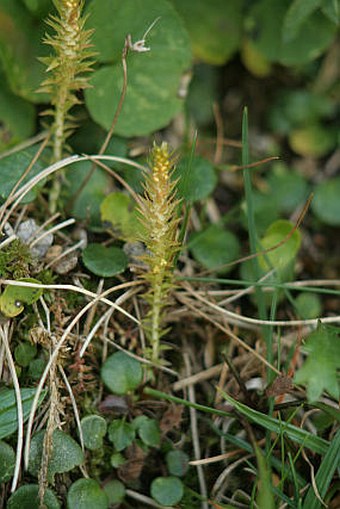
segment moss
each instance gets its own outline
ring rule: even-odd
[[[14,241],[0,250],[0,278],[18,279],[30,276],[30,269],[33,262],[32,256],[29,247],[20,240],[16,238]]]

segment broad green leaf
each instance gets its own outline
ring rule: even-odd
[[[194,65],[193,70],[193,76],[190,83],[186,100],[186,106],[190,114],[193,118],[195,122],[199,127],[203,126],[210,125],[214,122],[214,113],[213,106],[214,102],[218,101],[219,79],[219,70],[217,67],[202,63]]]
[[[194,0],[187,0],[184,2],[180,0],[172,0],[172,2],[182,17],[188,30],[194,55],[198,59],[206,63],[214,65],[222,65],[226,63],[239,48],[242,34],[243,16],[244,1],[240,0],[209,0],[209,2],[205,2]]]
[[[137,388],[142,380],[142,368],[139,361],[129,356],[123,352],[117,352],[108,357],[104,363],[101,370],[101,377],[106,386],[115,394],[123,395]]]
[[[10,145],[14,145],[20,141],[27,138],[32,135],[35,127],[35,113],[34,108],[31,104],[17,96],[14,95],[7,87],[3,80],[5,78],[0,74],[1,81],[0,90],[0,120],[2,124],[2,128],[7,134],[7,140],[3,139],[0,142],[0,151],[7,148]]]
[[[282,242],[282,245],[274,249],[259,257],[259,262],[261,267],[268,270],[272,267],[278,270],[284,269],[295,257],[300,247],[301,241],[301,234],[297,229],[291,234],[294,225],[290,221],[284,220],[278,220],[271,225],[266,231],[265,235],[261,240],[261,248],[264,250],[272,248]]]
[[[326,156],[336,145],[336,132],[329,128],[318,124],[313,124],[302,128],[294,130],[289,134],[289,138],[288,140],[291,147],[297,154],[307,157],[314,157],[316,158]]]
[[[29,305],[35,302],[39,299],[43,292],[41,288],[37,288],[20,286],[8,285],[0,296],[0,309],[1,313],[7,317],[14,317],[20,314],[24,309],[24,304]],[[38,284],[41,283],[37,280],[32,278],[23,278],[18,280],[18,281],[34,283]]]
[[[310,401],[316,401],[321,395],[324,390],[337,400],[340,395],[340,389],[337,377],[337,371],[340,367],[340,337],[339,333],[336,329],[319,324],[318,328],[310,334],[305,343],[305,348],[309,355],[300,369],[296,372],[295,379],[295,384],[307,384],[307,396]]]
[[[175,450],[169,451],[166,455],[166,462],[169,473],[174,476],[183,477],[186,473],[189,467],[189,456],[181,450]]]
[[[279,212],[278,203],[275,198],[270,192],[264,193],[254,190],[252,192],[252,208],[257,231],[259,235],[264,233],[271,223],[276,220],[279,216]],[[245,229],[248,229],[248,206],[246,200],[241,205],[243,214],[241,215],[241,219]]]
[[[299,28],[298,34],[291,40],[285,42],[284,21],[287,11],[291,4],[291,0],[280,0],[280,2],[272,2],[272,0],[261,0],[255,3],[249,14],[248,26],[250,27],[250,36],[258,49],[270,61],[282,63],[287,66],[302,65],[317,58],[328,48],[336,34],[336,26],[327,18],[319,12],[315,12],[302,22]]]
[[[160,430],[158,422],[154,419],[152,419],[144,415],[135,418],[132,424],[134,428],[145,445],[153,447],[159,447],[160,443]]]
[[[118,480],[117,479],[113,479],[105,484],[103,488],[108,498],[108,499],[110,506],[112,506],[116,504],[121,504],[124,499],[126,490],[124,484]]]
[[[314,198],[312,202],[312,209],[317,218],[323,222],[332,226],[336,226],[340,225],[340,202],[339,198],[340,194],[340,177],[334,177],[319,184],[316,188],[314,194]]]
[[[132,241],[137,238],[141,226],[138,220],[138,214],[135,207],[135,203],[132,198],[125,194],[120,192],[114,192],[106,196],[100,206],[101,218],[103,222],[107,222],[111,224],[115,234],[119,237],[127,241]]]
[[[242,61],[246,68],[255,76],[259,78],[264,78],[270,75],[272,68],[271,64],[265,56],[259,50],[251,39],[247,38],[243,42],[241,52]]]
[[[331,442],[327,451],[319,467],[315,477],[315,482],[319,495],[324,498],[331,483],[334,474],[337,468],[339,468],[340,448],[340,431],[339,429]],[[304,500],[302,509],[319,509],[322,507],[319,500],[316,496],[314,486],[311,485]]]
[[[116,451],[121,452],[132,443],[135,438],[135,432],[134,427],[123,419],[116,419],[109,425],[108,430],[108,436],[110,440],[114,445]]]
[[[72,484],[67,495],[67,509],[108,509],[109,505],[108,497],[105,492],[101,488],[97,481],[87,478],[85,479],[79,479]]]
[[[323,13],[337,26],[339,26],[340,22],[340,9],[339,0],[325,0],[322,2],[322,6],[321,8]]]
[[[34,145],[0,159],[0,198],[4,201],[8,196],[22,175],[29,166],[32,160],[39,149],[39,145]],[[20,187],[44,169],[44,164],[40,158],[33,166],[28,174],[23,181]],[[33,200],[37,191],[36,187],[23,197],[22,203],[27,203]]]
[[[172,476],[167,477],[158,477],[153,480],[151,484],[151,495],[159,504],[167,506],[173,506],[179,503],[182,498],[184,493],[184,489],[182,481],[176,477]]]
[[[10,445],[3,441],[0,441],[0,483],[4,483],[11,479],[13,475],[15,466],[15,451]]]
[[[207,160],[200,157],[194,157],[192,160],[187,157],[182,159],[175,169],[173,176],[175,180],[178,180],[176,187],[179,198],[180,197],[187,201],[198,201],[207,198],[213,191],[217,183],[217,178],[212,164]]]
[[[100,205],[110,188],[111,182],[107,174],[103,170],[96,168],[87,183],[86,180],[87,177],[92,170],[92,163],[88,161],[83,161],[69,167],[67,173],[67,185],[64,186],[65,198],[66,201],[73,204],[72,213],[76,218],[89,221],[91,227],[101,227],[100,212]]]
[[[85,101],[91,115],[96,122],[107,130],[110,128],[121,94],[123,80],[121,64],[121,54],[126,36],[130,34],[133,42],[140,40],[153,22],[158,20],[146,37],[145,45],[151,49],[143,53],[130,52],[128,59],[128,87],[122,110],[115,128],[117,134],[128,137],[148,134],[167,125],[170,121],[182,108],[183,100],[179,98],[177,93],[182,73],[190,66],[191,54],[188,36],[175,9],[166,0],[128,0],[93,0],[89,6],[88,26],[95,29],[93,41],[100,62],[113,64],[101,68],[94,72],[91,81],[93,87],[85,91]]]
[[[20,344],[15,347],[14,354],[15,360],[20,366],[25,367],[29,366],[30,362],[33,360],[37,353],[37,349],[35,345],[32,344],[27,341],[19,343]]]
[[[2,0],[0,6],[0,60],[2,68],[6,75],[8,84],[14,93],[30,101],[39,102],[46,99],[46,95],[35,93],[44,78],[44,66],[39,61],[37,57],[45,55],[47,51],[46,45],[41,42],[46,28],[42,20],[37,21],[32,18],[29,13],[20,2],[9,0]]]
[[[82,464],[84,460],[83,452],[77,442],[69,435],[59,430],[55,430],[53,433],[52,442],[52,450],[48,465],[48,478],[49,482],[53,483],[55,474],[67,472]],[[41,430],[33,436],[31,443],[28,471],[37,478],[41,465],[45,430]]]
[[[223,267],[223,265],[228,264],[237,259],[240,251],[240,246],[237,237],[232,233],[226,230],[222,226],[215,224],[217,225],[211,225],[201,232],[193,234],[189,240],[189,247],[195,259],[208,269],[212,270],[216,270],[221,273],[227,273],[232,267]]]
[[[317,9],[323,4],[323,0],[293,0],[289,8],[286,13],[284,21],[283,30],[283,36],[285,41],[289,41],[293,39],[297,36],[303,22]]]
[[[289,170],[283,164],[278,164],[273,167],[273,172],[268,177],[267,181],[270,188],[270,196],[275,200],[280,211],[284,213],[291,213],[299,206],[303,205],[308,195],[308,185],[305,178],[302,175],[295,171]]]
[[[9,498],[7,504],[7,509],[39,509],[40,505],[39,496],[39,486],[36,484],[26,484],[17,489]],[[60,509],[60,504],[57,498],[51,490],[47,488],[43,499],[46,509]]]
[[[128,262],[127,257],[123,251],[123,250],[117,247],[107,247],[97,243],[93,243],[88,245],[83,251],[82,256],[83,262],[87,269],[96,275],[102,277],[112,277],[122,272],[127,268]]]
[[[14,433],[17,429],[17,409],[15,393],[13,389],[2,389],[0,392],[0,439],[7,437]],[[20,390],[23,409],[24,422],[28,419],[31,407],[36,391],[36,389],[24,388]],[[40,397],[39,404],[41,403],[45,395],[45,391]]]
[[[305,89],[296,89],[294,90],[280,90],[274,103],[269,110],[269,124],[272,130],[281,134],[289,135],[292,130],[319,122],[321,118],[329,119],[334,115],[336,106],[334,101],[327,95],[318,93],[318,94]],[[282,163],[276,163],[275,167],[280,165],[283,166]]]
[[[107,430],[107,426],[106,422],[104,418],[98,415],[90,415],[81,419],[81,425],[85,447],[90,450],[94,450],[99,449],[103,446],[103,438],[105,435]]]
[[[294,303],[298,314],[302,319],[312,319],[319,318],[321,314],[322,308],[321,302],[320,298],[318,294],[308,293],[300,293],[296,298]]]

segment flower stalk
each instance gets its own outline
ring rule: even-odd
[[[86,17],[82,16],[83,0],[53,0],[59,15],[51,16],[46,23],[54,29],[54,35],[47,34],[43,41],[53,48],[54,55],[40,59],[47,67],[46,71],[49,75],[39,90],[50,95],[52,108],[44,112],[45,115],[51,115],[53,119],[50,131],[52,135],[53,153],[53,163],[63,158],[65,150],[65,142],[75,128],[76,123],[70,111],[73,106],[82,103],[76,94],[89,86],[87,73],[92,70],[92,64],[91,57],[96,54],[91,50],[90,38],[93,31],[84,29]]]
[[[149,310],[143,321],[146,335],[150,347],[149,356],[153,362],[159,362],[161,350],[165,348],[160,343],[161,339],[168,330],[164,326],[164,311],[169,303],[169,292],[175,286],[173,273],[175,256],[179,249],[178,234],[178,220],[177,211],[179,202],[176,198],[175,193],[176,182],[171,179],[174,162],[167,144],[163,142],[160,146],[154,145],[151,153],[150,172],[145,174],[144,195],[140,200],[139,207],[143,232],[142,239],[146,247],[146,253],[142,258],[147,267],[146,271],[143,275],[144,280],[148,282],[149,288],[144,297],[149,305]]]

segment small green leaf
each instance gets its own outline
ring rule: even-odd
[[[30,363],[34,358],[36,356],[37,350],[36,346],[26,341],[27,342],[22,342],[17,345],[14,351],[15,360],[20,366],[25,367],[29,366]]]
[[[103,438],[105,435],[107,430],[107,426],[106,422],[104,418],[98,415],[90,415],[81,419],[81,425],[85,447],[90,450],[95,450],[101,448],[103,444]]]
[[[128,262],[126,255],[119,247],[106,247],[101,244],[93,243],[87,246],[82,253],[82,257],[84,264],[87,268],[89,270],[96,275],[102,277],[112,277],[122,272],[127,268]]]
[[[225,64],[239,47],[242,33],[243,10],[244,2],[240,0],[209,0],[209,2],[202,2],[195,0],[187,0],[184,2],[180,0],[173,0],[174,5],[183,18],[188,29],[194,54],[198,60],[214,65],[220,65]]]
[[[110,506],[112,506],[116,504],[121,504],[124,499],[126,490],[124,484],[118,480],[114,479],[106,483],[103,488],[108,498],[108,499]]]
[[[195,259],[201,263],[205,267],[211,270],[216,270],[219,272],[227,273],[232,267],[227,267],[223,268],[223,265],[228,264],[234,260],[236,260],[240,251],[240,246],[237,237],[232,233],[226,230],[220,225],[215,224],[196,234],[193,234],[190,238],[189,247]]]
[[[113,453],[110,458],[110,463],[113,468],[117,468],[127,462],[125,458],[121,453],[117,452],[118,453]]]
[[[315,190],[314,198],[312,202],[312,209],[315,215],[323,222],[332,226],[336,226],[340,225],[340,202],[339,198],[340,194],[340,177],[336,177],[325,181],[318,185]]]
[[[320,317],[322,308],[320,299],[319,295],[311,293],[301,293],[296,297],[295,301],[295,305],[298,315],[303,319],[314,319]]]
[[[185,157],[180,162],[175,169],[173,176],[175,180],[178,180],[176,188],[179,197],[189,201],[198,201],[207,198],[213,191],[217,183],[217,178],[212,164],[207,160],[200,157],[196,157],[192,159]]]
[[[122,419],[115,419],[109,426],[108,430],[108,434],[110,441],[114,444],[116,451],[120,452],[131,444],[135,438],[135,430],[131,424]]]
[[[20,314],[24,309],[24,304],[29,305],[35,302],[39,299],[43,292],[41,288],[26,287],[20,286],[8,285],[3,292],[0,297],[0,311],[7,317],[14,317]],[[18,280],[22,282],[28,282],[38,284],[41,282],[32,278],[23,278]]]
[[[115,394],[123,395],[137,388],[142,380],[142,368],[140,362],[124,353],[125,352],[118,352],[109,356],[104,363],[101,370],[101,377],[106,386]]]
[[[100,212],[100,205],[110,188],[110,180],[107,174],[97,167],[85,185],[86,179],[91,171],[93,164],[89,161],[81,161],[69,166],[67,173],[67,181],[63,189],[65,194],[65,198],[69,203],[73,203],[72,213],[76,218],[88,221],[91,227],[101,227]]]
[[[284,213],[292,213],[296,208],[304,203],[307,197],[308,191],[308,185],[304,177],[300,173],[290,170],[282,164],[280,163],[273,166],[273,171],[269,176],[267,180],[270,188],[270,196],[275,200],[280,211]]]
[[[292,131],[289,135],[289,144],[294,151],[301,156],[318,158],[327,155],[336,145],[336,133],[329,128],[318,124],[314,124]]]
[[[171,475],[182,477],[185,475],[189,467],[189,456],[181,450],[175,450],[169,451],[166,455],[166,461],[168,470]]]
[[[67,509],[108,509],[109,505],[108,496],[101,488],[97,481],[90,479],[79,479],[73,483],[70,488],[67,495]]]
[[[324,390],[337,400],[340,395],[340,389],[337,377],[337,372],[340,367],[340,341],[339,332],[334,328],[320,324],[318,328],[310,334],[305,343],[305,349],[310,353],[302,366],[296,373],[294,381],[298,384],[307,384],[307,394],[309,401],[316,401],[321,395]]]
[[[131,241],[136,240],[140,228],[140,224],[138,220],[138,216],[134,201],[127,195],[120,192],[115,192],[106,196],[100,207],[102,222],[109,222],[112,226],[117,236],[127,241]]]
[[[52,442],[52,451],[48,466],[48,476],[49,482],[53,482],[55,474],[67,472],[84,462],[84,456],[82,450],[76,441],[69,435],[59,430],[55,430],[53,433]],[[31,474],[37,477],[40,470],[43,450],[43,443],[45,432],[45,430],[41,430],[32,437],[28,469]]]
[[[167,506],[173,506],[178,503],[179,503],[183,496],[184,492],[183,484],[181,480],[176,477],[170,476],[168,477],[158,477],[153,480],[151,484],[151,495],[159,504]]]
[[[133,422],[133,426],[137,431],[139,436],[144,443],[148,446],[155,447],[159,447],[160,443],[160,430],[157,421],[146,416],[142,415],[143,416],[136,417]]]
[[[41,507],[39,499],[39,486],[35,484],[27,484],[22,486],[11,495],[7,503],[7,509],[38,509]],[[43,499],[46,509],[60,509],[60,504],[58,500],[52,491],[48,487],[45,491],[44,499]]]
[[[264,236],[261,240],[261,246],[264,250],[272,248],[282,242],[282,245],[267,253],[259,257],[259,261],[260,265],[263,269],[268,270],[272,267],[278,270],[283,270],[296,255],[300,247],[301,241],[301,234],[297,229],[291,234],[294,224],[286,220],[278,220],[271,225],[267,230]]]
[[[15,457],[16,455],[14,449],[10,445],[3,441],[0,441],[0,483],[4,483],[11,479],[13,475],[15,466]]]
[[[15,392],[11,389],[2,389],[0,392],[0,439],[7,437],[17,430],[17,408]],[[24,422],[28,419],[31,407],[36,391],[36,389],[24,388],[20,390],[20,392],[23,408]],[[39,399],[39,404],[41,403],[46,393],[47,392],[43,392]]]
[[[283,34],[284,40],[288,42],[293,39],[297,36],[302,24],[323,2],[322,0],[294,0],[291,4],[285,16],[283,28]]]

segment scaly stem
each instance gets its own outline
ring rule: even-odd
[[[166,142],[159,147],[155,145],[151,154],[151,172],[145,176],[145,195],[141,198],[139,208],[143,231],[142,239],[146,246],[147,254],[142,258],[148,267],[143,277],[149,284],[149,290],[144,296],[150,307],[144,321],[144,326],[151,350],[150,357],[154,363],[159,361],[161,346],[160,341],[165,332],[163,321],[163,312],[169,301],[169,292],[174,285],[173,280],[173,268],[175,256],[179,248],[177,237],[177,228],[178,224],[177,211],[178,202],[175,197],[174,192],[175,183],[171,179],[173,163]]]

